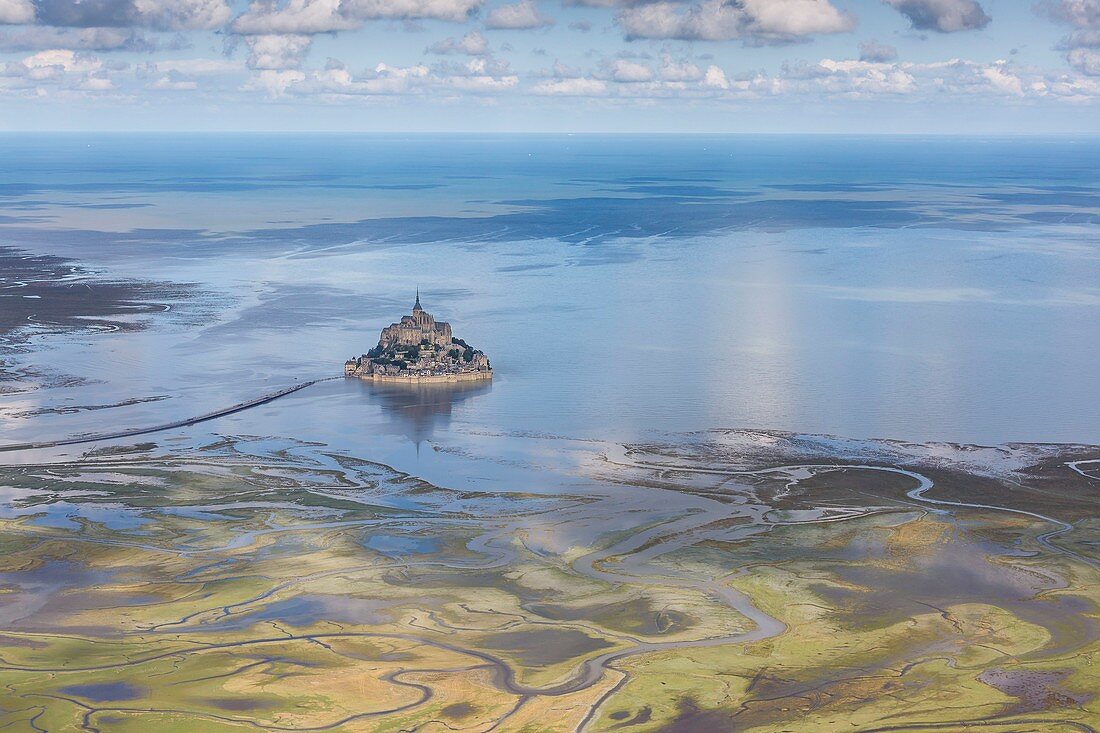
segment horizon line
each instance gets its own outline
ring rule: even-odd
[[[1100,131],[998,132],[975,132],[971,131],[949,132],[940,131],[918,132],[806,131],[677,131],[668,130],[632,131],[476,130],[453,131],[443,130],[336,130],[332,129],[302,130],[227,129],[223,130],[195,129],[130,129],[119,128],[78,130],[68,129],[0,129],[0,135],[80,135],[103,134],[107,135],[168,134],[219,135],[229,134],[252,135],[376,135],[399,136],[445,135],[550,136],[651,136],[797,137],[801,136],[834,137],[961,137],[984,138],[1007,137],[1100,137]]]

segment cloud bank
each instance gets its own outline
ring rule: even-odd
[[[896,9],[908,19],[914,29],[935,31],[942,33],[976,30],[986,27],[992,20],[976,0],[883,0],[886,4]]]

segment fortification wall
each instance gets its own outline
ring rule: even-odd
[[[439,375],[381,375],[377,374],[363,375],[354,375],[363,380],[391,383],[442,383],[455,382],[478,381],[492,379],[493,372],[489,370]]]

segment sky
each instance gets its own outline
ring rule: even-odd
[[[0,130],[26,131],[663,132],[986,134],[1100,134],[1100,0],[262,0],[0,0]]]

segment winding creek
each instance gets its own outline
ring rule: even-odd
[[[513,666],[502,657],[468,646],[448,642],[429,634],[345,631],[268,636],[221,643],[202,643],[122,661],[80,666],[0,664],[1,671],[66,675],[132,668],[158,661],[231,650],[254,649],[295,641],[322,643],[342,639],[385,639],[412,642],[469,657],[476,662],[461,670],[489,669],[496,689],[520,698],[514,709],[494,724],[495,729],[533,697],[558,697],[584,691],[602,682],[612,672],[621,678],[593,703],[574,730],[579,733],[588,729],[604,705],[631,677],[618,663],[641,654],[752,643],[785,633],[787,625],[758,608],[748,596],[719,578],[692,578],[652,566],[656,558],[696,544],[708,536],[708,527],[728,520],[748,518],[752,528],[761,529],[786,523],[768,518],[772,507],[743,498],[730,502],[702,498],[692,511],[632,532],[604,547],[587,552],[569,563],[573,571],[587,578],[612,585],[667,586],[696,591],[727,606],[748,622],[748,627],[724,635],[654,642],[627,635],[617,637],[628,644],[582,660],[565,679],[544,685],[522,684]],[[883,472],[909,479],[916,485],[904,494],[911,500],[939,512],[951,508],[1010,513],[1054,525],[1055,529],[1035,537],[1042,547],[1096,567],[1097,562],[1050,541],[1074,529],[1071,524],[1040,513],[994,505],[928,497],[935,484],[929,477],[911,469],[869,464],[794,463],[751,470],[696,466],[632,460],[626,446],[611,446],[603,458],[610,466],[658,473],[702,474],[727,478],[776,476],[787,479],[786,492],[800,481],[824,472],[847,471]],[[321,579],[387,569],[435,567],[458,571],[483,570],[508,566],[519,557],[507,540],[523,532],[525,515],[494,517],[494,527],[467,543],[467,550],[488,558],[480,563],[450,563],[430,560],[371,564],[308,574],[281,583],[234,604],[199,609],[172,622],[161,623],[146,629],[155,634],[218,629],[219,622],[252,607],[260,606],[280,592]],[[304,382],[220,410],[155,426],[94,435],[0,447],[6,452],[106,441],[190,426],[266,404],[335,377]],[[357,520],[304,523],[251,530],[222,545],[203,549],[140,547],[182,555],[212,555],[249,546],[265,535],[357,527],[382,527],[409,521],[406,517],[383,520]],[[407,673],[399,670],[385,676],[386,682],[418,691],[419,699],[389,710],[359,713],[316,727],[261,725],[246,717],[200,713],[195,715],[269,730],[329,730],[356,720],[398,713],[427,703],[434,694],[429,686],[400,679]],[[485,521],[455,515],[416,520],[423,526],[464,525]],[[875,509],[798,521],[807,524],[836,522],[875,514]],[[1065,465],[1086,479],[1097,480],[1083,467],[1100,463],[1100,458],[1070,462]],[[559,522],[582,517],[590,508],[583,505],[557,510]],[[103,710],[126,712],[126,707],[102,708],[65,698],[86,709],[85,721]],[[80,541],[111,543],[103,538],[76,538]],[[179,583],[203,583],[180,578]]]

